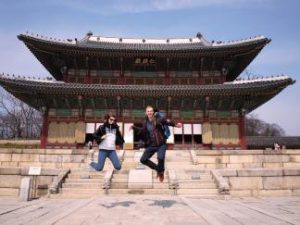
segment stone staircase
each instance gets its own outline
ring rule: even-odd
[[[111,178],[110,186],[107,190],[103,188],[105,172],[114,169],[109,160],[107,160],[103,171],[99,172],[84,168],[72,169],[70,173],[63,184],[59,194],[55,197],[69,198],[82,198],[91,197],[97,195],[111,194],[115,195],[130,194],[143,194],[166,195],[178,194],[179,195],[193,195],[210,197],[213,196],[218,196],[218,189],[209,170],[202,169],[193,164],[190,151],[188,150],[182,150],[178,151],[167,151],[166,156],[166,164],[165,179],[161,184],[156,177],[156,172],[151,170],[138,162],[143,151],[125,151],[123,157],[122,166],[122,170],[114,172]],[[132,185],[129,175],[131,171],[137,171],[142,174],[144,173],[151,174],[150,181],[147,181],[146,186]],[[169,177],[170,170],[176,178],[176,187],[171,187]],[[155,163],[157,162],[155,154],[152,159]],[[143,174],[140,178],[143,183]],[[54,194],[50,196],[55,198]]]
[[[198,165],[193,164],[190,150],[177,150],[179,151],[167,152],[166,169],[175,171],[176,176],[178,183],[178,188],[176,191],[178,195],[187,195],[208,196],[206,197],[213,196],[218,196],[218,189],[215,183],[209,170],[200,169]]]

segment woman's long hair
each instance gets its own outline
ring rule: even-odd
[[[115,120],[113,124],[116,124],[116,117],[113,113],[109,113],[105,115],[104,118],[104,123],[108,123],[106,124],[110,123],[108,122],[109,118],[113,117],[114,119],[115,117]]]

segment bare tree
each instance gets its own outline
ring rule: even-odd
[[[251,80],[252,79],[259,77],[259,76],[254,75],[254,72],[252,68],[250,67],[248,67],[248,69],[247,67],[239,77],[239,79]]]
[[[13,96],[2,90],[0,98],[0,130],[1,130],[0,134],[2,137],[19,138],[34,138],[39,137],[41,131],[42,121],[42,117],[40,113],[34,109],[18,99]]]
[[[259,119],[257,115],[253,114],[246,116],[245,123],[246,135],[249,136],[283,136],[285,135],[285,131],[278,125],[274,123],[270,124],[263,121]]]

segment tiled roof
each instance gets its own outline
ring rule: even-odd
[[[280,146],[284,146],[283,145],[287,148],[300,148],[300,137],[294,136],[283,136],[277,137],[259,136],[247,136],[246,139],[248,148],[253,149],[272,148],[273,150],[274,146],[274,143],[278,143]]]
[[[122,85],[100,84],[65,83],[60,81],[38,80],[26,79],[17,77],[13,77],[2,74],[0,77],[0,83],[2,86],[11,90],[17,90],[27,92],[68,95],[107,96],[128,96],[132,97],[136,96],[140,97],[163,96],[206,96],[229,95],[247,95],[253,93],[257,94],[267,92],[274,92],[278,91],[294,82],[289,76],[281,76],[251,81],[252,80],[244,81],[235,81],[222,84],[206,85]]]
[[[76,41],[72,39],[63,40],[63,39],[50,38],[40,35],[36,35],[27,33],[17,36],[22,40],[29,40],[40,41],[41,43],[45,43],[59,45],[63,45],[76,48],[76,47],[109,50],[129,50],[152,51],[159,51],[196,50],[200,50],[209,49],[213,50],[236,47],[257,43],[267,43],[271,40],[263,36],[258,36],[236,41],[224,41],[210,42],[205,39],[201,36],[200,38],[171,38],[161,39],[139,38],[122,38],[114,37],[92,36],[87,36],[81,40]]]
[[[5,75],[0,75],[0,85],[16,97],[30,105],[38,110],[42,107],[71,107],[70,103],[65,103],[72,101],[72,107],[82,107],[81,103],[77,100],[82,98],[86,105],[89,101],[96,102],[109,99],[113,101],[112,105],[116,103],[117,99],[120,99],[120,104],[124,104],[130,107],[136,99],[142,101],[152,99],[157,99],[154,101],[161,102],[167,101],[171,96],[171,104],[176,108],[184,110],[188,109],[193,110],[200,108],[206,107],[211,110],[244,110],[247,114],[269,100],[289,85],[293,84],[294,81],[288,77],[269,79],[266,81],[262,80],[253,82],[242,82],[238,83],[230,82],[224,84],[208,85],[120,85],[98,84],[67,83],[48,80],[42,80],[27,79],[15,77],[9,77]],[[193,106],[185,106],[178,102],[185,102],[188,100]],[[106,107],[99,103],[98,108]],[[132,102],[128,105],[127,99]]]

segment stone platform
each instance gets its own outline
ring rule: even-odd
[[[191,197],[161,196],[136,196],[104,196],[85,199],[47,199],[43,198],[28,202],[20,202],[16,200],[0,198],[0,225],[19,225],[24,224],[28,225],[47,224],[64,225],[68,224],[77,225],[83,224],[88,225],[100,224],[103,225],[151,225],[221,225],[225,224],[236,225],[276,225],[293,225],[300,224],[300,197],[262,198],[229,198],[225,200],[216,198],[210,199]]]
[[[103,172],[98,172],[87,169],[88,155],[88,149],[77,150],[67,149],[0,149],[0,196],[10,196],[19,197],[21,179],[28,176],[28,168],[32,166],[38,166],[42,168],[41,173],[37,178],[37,197],[48,195],[52,198],[88,198],[98,195],[125,195],[129,194],[166,195],[175,195],[204,197],[215,197],[219,195],[244,196],[300,196],[300,150],[282,150],[278,151],[270,150],[169,150],[166,154],[166,163],[165,180],[161,184],[156,178],[156,173],[143,166],[138,162],[143,151],[118,151],[118,155],[122,163],[122,171],[112,172],[113,167],[108,159]],[[136,171],[137,175],[133,175],[132,171]],[[152,160],[156,161],[155,154]]]

